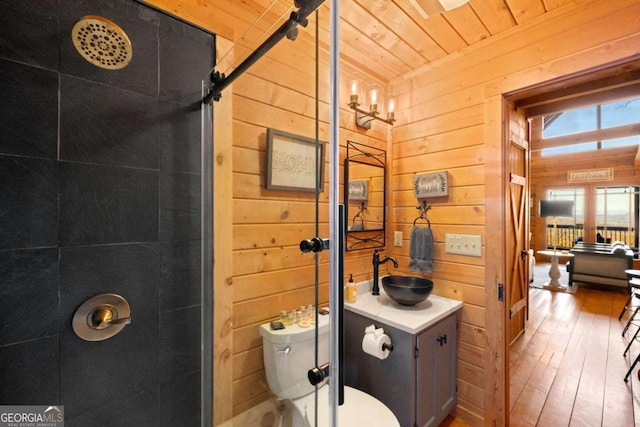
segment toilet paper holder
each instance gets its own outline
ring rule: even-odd
[[[383,328],[377,328],[373,325],[371,325],[365,328],[365,334],[369,333],[373,333],[376,335],[381,335],[385,334]],[[382,345],[382,350],[394,351],[393,350],[393,344],[391,343],[383,342]]]
[[[363,338],[362,347],[364,352],[378,358],[385,359],[394,348],[390,338],[384,332],[383,328],[376,328],[375,325],[371,325],[365,328],[365,333]]]

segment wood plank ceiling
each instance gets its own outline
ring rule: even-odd
[[[467,47],[521,24],[534,20],[554,9],[572,5],[583,0],[472,0],[458,8],[428,16],[424,13],[438,0],[348,0],[340,2],[341,24],[341,57],[343,61],[384,83],[405,75],[428,64],[443,60]],[[249,40],[251,29],[265,29],[269,25],[276,29],[278,25],[274,19],[281,15],[287,16],[295,0],[198,0],[200,11],[208,9],[209,17],[198,17],[212,23],[218,34],[235,41],[244,36]],[[330,1],[326,0],[322,7],[320,26],[326,35],[328,31],[329,7]],[[170,2],[174,13],[179,14],[194,0],[179,0]],[[252,26],[268,7],[261,24]]]

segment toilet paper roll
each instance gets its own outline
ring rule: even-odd
[[[391,340],[387,334],[381,333],[379,328],[375,333],[365,333],[362,343],[362,350],[366,353],[382,360],[386,359],[389,355],[390,351],[387,349],[383,349],[383,344],[391,345]]]

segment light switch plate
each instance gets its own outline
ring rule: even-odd
[[[482,247],[481,236],[477,235],[449,234],[445,234],[445,252],[448,253],[472,256],[481,256]]]
[[[403,245],[403,235],[402,231],[395,231],[394,234],[394,245],[400,247]]]

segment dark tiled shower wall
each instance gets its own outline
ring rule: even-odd
[[[214,37],[131,0],[12,0],[0,2],[0,227],[0,404],[64,404],[67,426],[200,426],[200,83],[214,64]],[[121,70],[103,70],[83,60],[72,45],[70,34],[74,23],[84,15],[102,15],[121,26],[133,43],[133,61]],[[132,309],[132,322],[113,338],[99,342],[82,341],[72,330],[71,320],[78,305],[100,292],[124,295]]]

